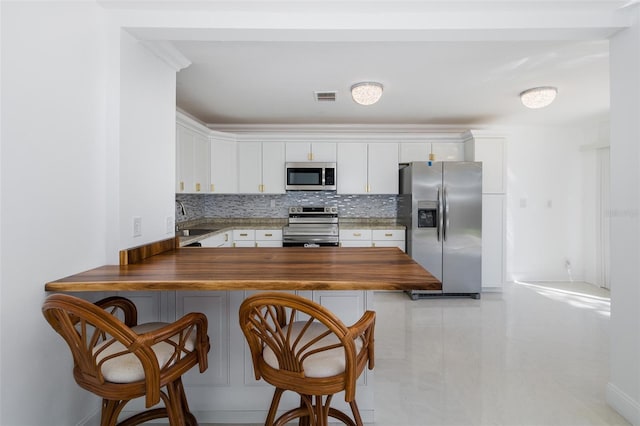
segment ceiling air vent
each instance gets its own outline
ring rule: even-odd
[[[324,91],[320,92],[316,91],[318,92],[314,92],[316,101],[321,102],[335,102],[336,100],[336,92],[334,91]]]

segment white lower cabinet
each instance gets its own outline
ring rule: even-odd
[[[371,229],[339,229],[339,243],[341,247],[371,247],[371,239],[372,233]]]
[[[255,230],[251,229],[238,229],[233,231],[233,247],[255,247]]]
[[[405,251],[405,229],[340,229],[339,234],[339,243],[340,247],[397,247]]]
[[[282,247],[282,239],[283,241],[282,233],[282,229],[261,229],[255,231],[255,247]]]
[[[372,247],[397,247],[404,251],[405,251],[405,229],[379,230],[377,229],[372,231]]]
[[[231,247],[233,243],[233,237],[232,232],[225,232],[200,240],[200,242],[202,247]]]

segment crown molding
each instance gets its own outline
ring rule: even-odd
[[[177,72],[191,65],[191,61],[180,52],[171,42],[165,41],[149,41],[141,40],[140,43],[175,70]]]

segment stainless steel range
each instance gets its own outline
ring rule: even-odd
[[[320,206],[320,207],[303,206],[289,207],[289,214],[288,225],[283,227],[283,247],[301,247],[338,246],[339,236],[338,212],[337,207]]]

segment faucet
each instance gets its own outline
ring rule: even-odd
[[[186,216],[186,210],[184,205],[181,201],[177,200],[176,199],[176,203],[180,208],[180,213],[184,216]]]

